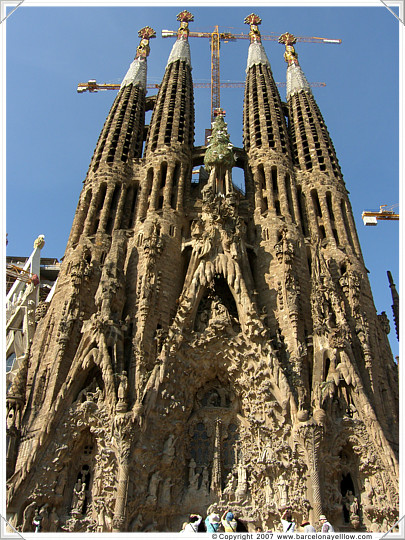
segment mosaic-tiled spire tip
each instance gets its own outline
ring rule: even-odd
[[[293,34],[286,32],[279,37],[278,42],[285,45],[285,49],[284,58],[288,65],[287,70],[287,93],[286,91],[287,101],[294,93],[301,91],[311,92],[310,86],[298,62],[298,55],[295,50],[294,45],[297,41],[297,39]]]
[[[154,29],[148,26],[147,26],[138,31],[138,36],[142,39],[137,49],[135,58],[146,58],[150,54],[149,40],[156,37],[156,33]]]
[[[194,20],[194,16],[188,11],[184,10],[177,15],[177,20],[180,21],[180,26],[178,30],[177,35],[178,39],[188,39],[189,31],[189,27],[188,23],[193,21]]]
[[[255,42],[260,43],[261,43],[261,37],[258,25],[260,25],[262,21],[260,17],[257,15],[253,13],[249,14],[244,20],[244,23],[250,25],[250,30],[249,34],[251,43]]]
[[[190,49],[188,41],[189,31],[189,22],[194,21],[194,17],[188,10],[184,10],[177,15],[177,20],[180,21],[180,26],[177,32],[177,39],[170,53],[167,65],[168,66],[175,61],[180,60],[185,61],[191,68],[191,64]]]
[[[121,88],[132,84],[146,90],[147,74],[146,58],[148,57],[150,52],[149,40],[156,37],[156,33],[154,29],[148,26],[147,26],[138,31],[138,35],[141,39],[140,44],[138,45],[135,58],[131,64],[128,71],[121,84]]]
[[[249,33],[250,41],[247,64],[246,72],[254,65],[260,64],[270,66],[270,64],[263,46],[261,41],[261,37],[258,25],[260,25],[262,21],[258,15],[252,13],[244,19],[244,23],[250,25],[250,31]]]
[[[296,37],[292,33],[286,32],[279,37],[278,42],[285,45],[285,49],[284,58],[286,62],[287,62],[289,66],[293,64],[299,65],[298,59],[298,55],[295,50],[294,45],[297,41]]]

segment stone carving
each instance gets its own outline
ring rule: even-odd
[[[35,322],[38,323],[45,315],[48,309],[49,305],[49,303],[48,303],[44,301],[40,302],[36,308],[35,313]]]
[[[193,147],[193,105],[187,37],[191,14],[184,12],[173,56],[182,61],[169,63],[157,98],[146,98],[142,84],[124,85],[107,120],[88,173],[58,282],[46,313],[44,304],[36,306],[37,288],[27,286],[27,319],[14,319],[7,339],[8,357],[14,346],[19,365],[7,394],[7,511],[19,531],[98,533],[178,532],[187,513],[222,513],[229,507],[251,531],[259,522],[265,531],[279,528],[280,508],[292,505],[296,522],[307,516],[313,523],[325,512],[337,530],[388,530],[398,518],[398,369],[389,352],[387,317],[376,315],[346,192],[327,132],[311,93],[300,87],[300,67],[290,60],[287,74],[295,89],[288,97],[290,130],[260,41],[259,18],[252,13],[244,124],[244,148],[232,147],[222,109],[217,111],[209,146]],[[8,316],[17,318],[23,297],[18,295],[9,301]],[[149,44],[141,42],[135,66],[145,68]],[[232,183],[234,166],[244,172],[246,192]],[[148,130],[144,127],[144,111],[155,105]],[[204,163],[197,183],[191,173],[194,165]],[[306,160],[323,152],[324,163]],[[147,26],[141,37],[147,41],[152,34]],[[296,53],[291,48],[286,56],[291,60]],[[148,139],[142,150],[143,133]]]
[[[156,472],[151,476],[149,484],[147,502],[152,503],[156,503],[157,501],[157,496],[159,485],[161,481],[161,478],[158,472]]]
[[[83,513],[84,504],[86,495],[85,494],[86,484],[82,482],[80,477],[74,487],[72,503],[72,509],[71,511],[72,515],[81,514]]]
[[[171,433],[168,438],[165,442],[163,450],[163,462],[169,464],[169,465],[172,463],[175,456],[175,436]]]
[[[126,400],[128,391],[128,379],[126,371],[123,371],[121,375],[120,376],[120,380],[117,393],[118,395],[118,400],[117,409],[121,412],[125,412],[127,409],[127,404]]]
[[[163,505],[169,505],[171,502],[171,488],[173,484],[170,478],[166,478],[163,482],[161,495],[160,500],[160,504]]]
[[[378,315],[378,319],[384,332],[388,335],[390,332],[390,327],[389,320],[387,316],[385,311],[382,312],[382,313]]]

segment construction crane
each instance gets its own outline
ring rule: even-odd
[[[386,205],[381,205],[379,211],[363,211],[362,216],[363,221],[364,225],[369,226],[376,226],[379,219],[380,220],[388,220],[399,221],[399,214],[392,210],[400,205],[397,204],[390,207]]]
[[[107,90],[119,90],[121,86],[120,84],[112,83],[98,83],[93,79],[83,83],[79,83],[77,87],[77,93],[83,93],[87,91],[91,93]],[[222,82],[219,87],[228,88],[243,88],[246,84],[243,82]],[[193,88],[211,88],[213,83],[193,83]],[[159,89],[161,85],[153,83],[148,83],[146,86],[147,89]],[[314,82],[309,84],[313,87],[325,87],[327,83],[321,82]],[[279,87],[286,87],[286,82],[278,82],[275,84]]]
[[[219,28],[217,24],[212,32],[189,31],[189,37],[204,38],[210,39],[211,57],[211,121],[214,121],[215,110],[220,107],[220,42],[228,43],[230,41],[235,41],[238,39],[250,39],[249,34],[243,33],[239,33],[219,32]],[[339,44],[343,41],[339,39],[330,39],[318,37],[312,37],[296,36],[297,41],[309,43],[322,43]],[[161,34],[163,38],[177,37],[177,31],[167,30],[162,30]],[[262,40],[278,41],[279,36],[275,34],[269,35],[261,35]]]
[[[26,270],[16,265],[10,263],[6,263],[6,276],[13,279],[11,280],[17,280],[22,281],[28,284],[33,283],[35,286],[39,284],[39,278],[37,274],[33,274]]]

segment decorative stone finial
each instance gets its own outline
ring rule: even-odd
[[[215,108],[213,112],[214,116],[214,117],[219,116],[225,117],[226,115],[226,111],[223,109],[219,107],[217,108]]]
[[[36,249],[42,249],[45,244],[45,239],[44,241],[45,236],[43,235],[39,235],[34,242],[33,246],[35,250]]]
[[[249,24],[250,26],[250,30],[249,34],[251,43],[256,42],[261,43],[261,37],[260,32],[258,28],[258,25],[260,25],[262,21],[260,17],[257,15],[253,13],[252,13],[246,17],[244,21],[245,24]]]
[[[279,37],[278,42],[285,45],[284,59],[288,63],[287,72],[287,101],[294,93],[301,91],[311,92],[310,86],[298,62],[298,55],[295,50],[293,45],[297,42],[297,38],[293,34],[286,32]]]
[[[289,66],[293,64],[299,65],[298,58],[298,54],[297,54],[293,45],[296,43],[297,39],[292,33],[286,32],[279,37],[278,42],[285,45],[286,51],[285,49],[284,58],[286,62],[287,62]]]
[[[180,26],[178,30],[177,35],[178,39],[188,39],[189,31],[188,23],[194,21],[194,17],[189,11],[185,10],[184,10],[177,15],[177,20],[180,21]]]
[[[156,37],[156,33],[154,29],[148,26],[147,26],[138,31],[138,36],[142,39],[137,49],[135,59],[142,58],[146,58],[150,54],[149,40]]]

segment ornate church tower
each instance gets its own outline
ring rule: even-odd
[[[37,325],[30,350],[7,394],[8,412],[8,432],[13,435],[13,448],[8,457],[8,517],[17,530],[88,532],[178,531],[190,512],[205,514],[230,508],[250,531],[259,525],[268,530],[278,529],[281,509],[291,506],[296,520],[326,514],[337,530],[388,530],[398,516],[398,373],[386,338],[387,320],[375,310],[346,189],[330,136],[294,50],[295,38],[287,32],[281,36],[287,64],[287,103],[281,101],[259,33],[260,18],[252,13],[244,20],[250,27],[243,119],[244,149],[232,145],[222,109],[217,109],[207,147],[194,147],[194,110],[188,25],[194,18],[186,9],[178,15],[180,27],[156,98],[146,100],[146,60],[155,31],[148,26],[139,31],[141,42],[104,125],[84,183],[58,282],[46,313]],[[244,168],[246,195],[232,183],[232,168]],[[145,125],[145,109],[154,107],[149,127]],[[199,183],[191,181],[193,168],[200,166]]]

